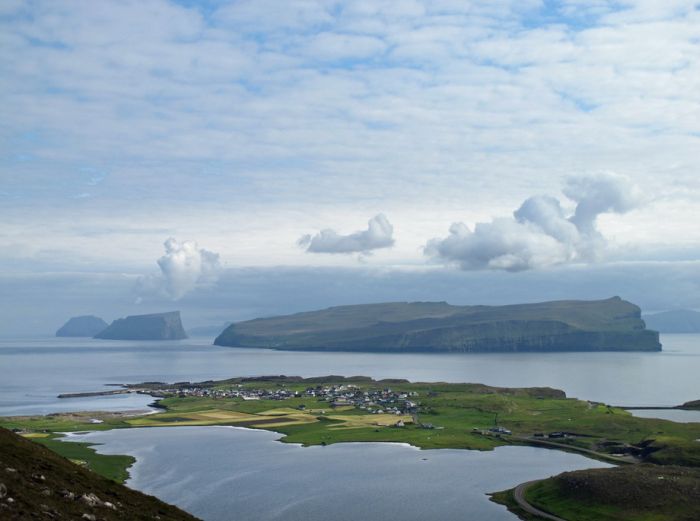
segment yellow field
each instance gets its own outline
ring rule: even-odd
[[[276,408],[254,414],[227,410],[215,409],[182,413],[164,413],[127,420],[130,425],[144,427],[193,426],[232,425],[243,423],[248,426],[269,428],[310,423],[318,421],[313,411],[302,411],[291,408]],[[338,409],[326,416],[330,419],[339,421],[343,423],[329,425],[328,429],[350,429],[394,426],[400,419],[405,423],[412,423],[412,417],[407,415],[381,414],[349,415],[335,414],[340,411]]]
[[[408,415],[380,414],[368,414],[364,415],[329,415],[329,419],[340,420],[344,423],[337,425],[329,426],[329,429],[340,429],[363,428],[378,426],[394,426],[400,419],[405,423],[413,423],[412,417]]]
[[[245,423],[251,426],[280,426],[309,423],[317,421],[315,417],[307,413],[291,408],[282,408],[265,411],[258,414],[254,414],[225,410],[216,409],[183,413],[165,413],[132,419],[127,421],[131,425],[137,427],[197,426],[226,425],[241,423]]]
[[[249,421],[255,418],[258,415],[233,411],[219,410],[210,410],[187,415],[193,419],[205,420],[232,421]]]
[[[305,412],[297,409],[291,408],[279,408],[275,409],[267,410],[259,414],[269,416],[292,415],[302,414],[306,414]]]

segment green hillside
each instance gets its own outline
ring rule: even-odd
[[[528,488],[525,497],[526,501],[536,508],[570,521],[695,521],[700,519],[700,469],[684,467],[641,464],[604,469],[595,469],[566,472],[539,482]],[[512,491],[493,494],[493,501],[505,504],[523,519],[535,519],[521,510],[513,501]]]
[[[513,351],[540,351],[661,350],[657,332],[646,329],[638,306],[617,297],[605,300],[593,301],[562,301],[502,306],[455,306],[442,302],[404,302],[343,306],[285,316],[258,319],[231,324],[216,339],[214,344],[235,347],[257,347],[290,350],[392,351],[496,352]]]

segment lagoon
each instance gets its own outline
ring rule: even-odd
[[[207,521],[288,521],[367,520],[400,521],[429,519],[510,521],[518,519],[503,507],[489,501],[487,493],[506,489],[528,480],[545,477],[567,470],[606,467],[610,465],[574,454],[530,447],[502,447],[486,452],[447,449],[422,451],[404,444],[380,443],[354,443],[306,447],[278,442],[281,435],[273,432],[229,427],[174,427],[165,429],[147,428],[109,431],[69,436],[71,440],[99,443],[98,452],[108,454],[129,454],[137,458],[127,485],[178,506]]]

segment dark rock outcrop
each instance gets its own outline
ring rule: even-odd
[[[171,312],[129,316],[125,318],[115,320],[105,329],[94,337],[100,339],[125,340],[176,340],[188,338],[182,325],[179,311]]]
[[[390,303],[334,307],[319,311],[234,323],[215,339],[215,344],[236,347],[259,347],[286,350],[372,351],[395,352],[514,352],[591,351],[657,351],[661,349],[658,332],[645,329],[638,306],[615,297],[598,301],[563,301],[503,306],[453,306],[443,302]]]
[[[105,329],[108,325],[103,319],[92,315],[72,317],[59,329],[55,332],[57,337],[93,337]]]

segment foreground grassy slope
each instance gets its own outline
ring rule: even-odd
[[[81,467],[56,454],[45,447],[0,428],[0,519],[7,520],[63,519],[84,519],[144,521],[149,520],[195,521],[196,518],[155,498],[127,488]]]
[[[118,483],[124,483],[129,477],[128,469],[135,461],[134,457],[123,455],[107,455],[99,454],[93,449],[94,445],[89,443],[75,442],[66,443],[65,441],[61,441],[60,436],[50,435],[46,437],[30,439],[48,448],[75,463],[82,466]]]
[[[392,303],[343,306],[279,317],[265,318],[232,324],[216,338],[215,344],[236,347],[261,347],[292,350],[403,351],[549,351],[572,350],[660,350],[657,332],[646,330],[638,307],[615,296],[611,299],[596,301],[563,301],[503,306],[453,306],[443,302]]]
[[[526,491],[525,500],[535,507],[570,521],[694,521],[700,518],[700,469],[672,466],[639,465],[604,469],[597,469],[567,472],[535,484]],[[532,519],[518,509],[509,492],[494,495],[494,501],[505,504],[524,519]]]

